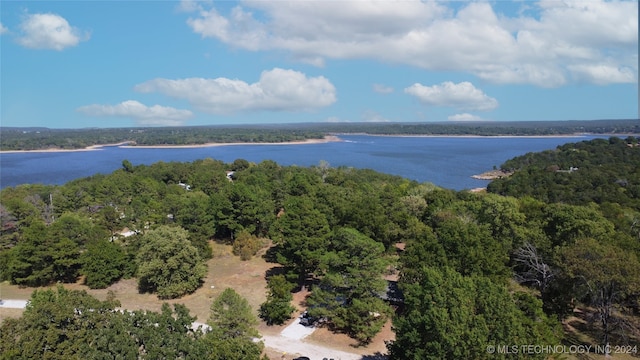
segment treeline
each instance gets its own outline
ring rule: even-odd
[[[624,140],[616,137],[567,144],[559,146],[555,149],[536,153],[528,153],[505,162],[501,167],[504,171],[515,172],[512,176],[495,180],[489,184],[488,191],[504,195],[520,197],[529,196],[547,202],[585,205],[596,203],[618,208],[631,208],[640,212],[640,153],[639,138],[628,136]]]
[[[20,319],[5,319],[0,328],[0,359],[7,359],[150,359],[237,360],[258,359],[269,360],[266,356],[261,357],[263,342],[253,340],[259,335],[254,327],[257,321],[247,301],[231,289],[227,289],[212,301],[210,316],[205,325],[196,327],[192,324],[196,319],[184,305],[177,304],[172,307],[165,303],[160,312],[118,310],[119,302],[110,296],[103,302],[82,291],[65,289],[59,285],[57,289],[35,290],[27,307]]]
[[[281,166],[271,160],[255,164],[239,159],[230,164],[207,158],[190,163],[161,163],[133,166],[125,160],[122,168],[114,173],[76,180],[61,186],[24,185],[0,191],[1,244],[0,261],[1,278],[25,286],[74,281],[83,273],[90,287],[105,287],[123,277],[137,277],[140,291],[152,292],[165,299],[184,295],[199,287],[204,259],[211,257],[208,240],[230,241],[236,254],[248,259],[272,240],[265,259],[281,264],[281,269],[269,275],[267,300],[260,308],[260,316],[269,324],[283,323],[291,317],[291,292],[306,286],[312,290],[307,302],[309,315],[334,331],[346,333],[366,345],[392,316],[396,340],[388,345],[391,359],[446,359],[545,356],[545,354],[488,354],[487,346],[574,343],[578,340],[563,332],[560,321],[567,318],[578,307],[586,314],[584,329],[599,344],[637,344],[638,312],[640,308],[640,250],[638,194],[626,191],[627,203],[600,202],[598,197],[585,204],[558,203],[527,196],[518,198],[489,193],[456,192],[368,170],[330,166],[326,161],[310,168]],[[585,143],[594,146],[594,159],[607,151],[640,150],[618,139]],[[386,303],[386,277],[396,275],[404,295],[404,305]],[[625,154],[609,161],[637,171],[637,157]],[[638,179],[628,175],[625,189],[638,185]],[[116,234],[125,227],[138,233],[127,237]]]
[[[77,129],[19,128],[5,128],[0,129],[2,139],[0,150],[6,151],[14,150],[55,149],[81,149],[89,146],[129,142],[133,145],[187,145],[213,143],[230,143],[234,142],[253,143],[302,141],[309,139],[320,139],[324,137],[324,133],[311,130],[298,130],[294,128],[274,128],[248,127],[244,128],[236,127],[181,127],[159,128],[109,128]]]
[[[636,120],[594,120],[587,121],[494,122],[400,123],[314,123],[226,126],[119,128],[66,129],[31,128],[16,128],[0,127],[1,142],[0,150],[65,149],[77,149],[95,145],[119,143],[127,141],[140,145],[189,145],[193,144],[241,142],[251,143],[262,142],[284,142],[323,138],[326,134],[345,133],[364,133],[382,135],[467,135],[490,136],[535,136],[566,135],[580,133],[603,134],[621,134],[640,133],[640,123]]]
[[[588,133],[593,134],[635,134],[640,133],[640,121],[636,120],[601,120],[579,121],[545,121],[501,122],[457,122],[435,123],[338,123],[299,125],[303,129],[307,128],[330,133],[363,133],[381,135],[460,135],[495,136],[538,136],[567,135]]]

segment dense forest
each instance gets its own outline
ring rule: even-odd
[[[291,294],[305,287],[310,289],[307,312],[331,330],[347,334],[362,344],[370,342],[388,319],[392,319],[396,340],[388,344],[389,359],[547,358],[543,353],[488,353],[487,346],[585,344],[585,339],[564,328],[580,313],[580,330],[590,335],[593,343],[637,346],[640,340],[640,148],[637,137],[566,144],[551,152],[528,154],[505,163],[502,168],[516,171],[511,177],[491,183],[486,193],[458,192],[364,169],[331,166],[324,161],[313,167],[282,166],[272,161],[253,163],[240,159],[228,164],[214,159],[135,166],[123,159],[122,168],[110,174],[78,179],[61,186],[22,185],[0,191],[0,278],[25,287],[77,281],[81,275],[89,288],[105,288],[123,278],[136,278],[140,292],[154,293],[163,300],[185,296],[201,286],[212,241],[230,242],[238,256],[249,259],[270,242],[265,258],[284,270],[268,277],[267,299],[260,307],[259,316],[270,325],[286,322],[292,315]],[[60,358],[161,358],[260,359],[262,347],[250,340],[256,335],[247,302],[229,289],[211,304],[210,330],[191,330],[188,308],[165,306],[161,312],[116,312],[117,298],[101,302],[85,294],[61,289],[35,292],[21,320],[6,320],[1,326],[0,358]],[[402,303],[388,302],[384,295],[389,276],[395,276],[404,296]],[[240,321],[230,321],[230,310],[247,315]],[[123,228],[132,229],[132,237],[120,234]]]
[[[506,172],[516,172],[511,176],[493,181],[488,188],[490,192],[519,197],[528,196],[547,202],[587,205],[591,203],[618,205],[640,211],[640,153],[637,139],[631,135],[624,140],[615,137],[562,145],[553,150],[536,153],[529,153],[510,160],[501,165],[501,169]]]
[[[263,142],[283,142],[322,138],[326,135],[338,133],[364,133],[382,135],[428,135],[535,136],[564,135],[580,133],[605,134],[628,134],[640,132],[640,123],[636,120],[592,120],[594,121],[491,122],[403,123],[318,123],[227,126],[170,127],[61,129],[37,128],[18,128],[0,127],[0,150],[67,149],[78,149],[96,145],[111,144],[127,142],[139,145],[189,145],[194,144],[242,142],[250,143]]]

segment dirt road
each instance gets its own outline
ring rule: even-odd
[[[313,360],[321,360],[325,358],[337,360],[358,360],[362,359],[363,355],[354,354],[332,349],[327,347],[307,343],[303,340],[298,340],[289,338],[282,336],[263,336],[262,340],[264,341],[266,347],[280,351],[287,354],[287,359],[290,359],[296,356],[306,356]]]

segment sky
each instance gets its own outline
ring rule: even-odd
[[[638,2],[589,0],[447,1],[389,0],[131,1],[0,1],[0,126],[67,128],[164,126],[323,122],[410,122],[638,119]]]

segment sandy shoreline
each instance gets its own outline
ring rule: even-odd
[[[209,147],[228,146],[251,145],[297,145],[316,144],[342,141],[338,136],[326,136],[322,139],[309,139],[302,141],[278,142],[263,142],[253,143],[245,142],[223,143],[207,143],[203,144],[181,145],[122,145],[121,148],[156,148],[160,149],[167,148],[200,148]]]
[[[362,133],[335,133],[335,135],[328,135],[321,139],[310,139],[302,141],[280,142],[264,142],[254,143],[244,142],[222,143],[213,143],[182,145],[126,145],[133,142],[127,141],[119,143],[94,145],[80,149],[46,149],[24,150],[12,150],[0,151],[0,154],[23,153],[69,152],[102,150],[103,147],[108,147],[117,146],[123,148],[155,148],[160,149],[164,148],[168,149],[173,148],[198,148],[224,146],[253,145],[297,145],[314,144],[343,141],[338,137],[341,135],[363,135],[368,136],[391,137],[433,138],[564,138],[580,138],[594,135],[585,133],[560,135],[497,135],[493,136],[477,135],[435,135],[431,134],[399,135],[372,134]],[[601,134],[606,136],[608,134]]]
[[[109,144],[92,145],[84,148],[78,149],[61,149],[55,148],[45,149],[23,150],[8,150],[0,151],[0,154],[23,153],[39,153],[62,152],[72,152],[91,151],[102,150],[103,147],[123,146],[130,143],[129,141],[119,143]]]
[[[343,141],[337,136],[330,135],[332,136],[326,136],[322,139],[309,139],[302,141],[280,142],[269,142],[253,143],[245,142],[223,143],[212,143],[185,145],[126,145],[132,143],[128,141],[120,143],[95,145],[80,149],[47,149],[25,150],[16,150],[0,151],[0,154],[23,153],[39,153],[62,152],[69,152],[92,151],[101,150],[105,147],[112,147],[116,146],[122,148],[134,148],[146,149],[153,148],[162,149],[195,148],[199,148],[223,146],[254,145],[295,145],[316,144]]]

